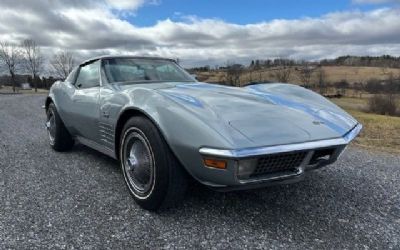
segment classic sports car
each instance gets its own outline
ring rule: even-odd
[[[255,84],[245,87],[232,87],[198,82],[172,60],[160,58],[116,56],[103,56],[86,61],[78,66],[65,80],[56,82],[52,87],[45,103],[47,118],[46,125],[51,146],[57,151],[69,150],[76,141],[102,152],[120,161],[125,182],[136,202],[145,209],[154,210],[175,204],[183,197],[188,178],[192,177],[199,182],[214,189],[224,191],[254,188],[274,184],[298,181],[309,171],[335,162],[348,143],[357,136],[362,127],[353,117],[320,95],[296,85],[286,84]]]

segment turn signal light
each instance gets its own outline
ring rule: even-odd
[[[227,165],[227,162],[223,160],[211,159],[204,159],[204,163],[207,167],[221,169],[226,169]]]

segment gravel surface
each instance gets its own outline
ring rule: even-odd
[[[329,249],[389,249],[400,249],[400,157],[382,153],[372,153],[351,146],[336,164],[312,173],[302,182],[290,185],[276,186],[257,190],[226,193],[218,193],[198,185],[191,187],[184,203],[180,207],[156,214],[144,211],[135,204],[126,188],[117,162],[84,146],[76,145],[69,153],[56,153],[49,147],[44,126],[45,115],[41,107],[46,96],[41,95],[18,95],[14,96],[0,95],[0,249],[79,248],[87,249],[110,248],[177,248],[236,249],[240,248]]]

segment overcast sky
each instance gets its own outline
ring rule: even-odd
[[[123,54],[152,55],[179,58],[185,66],[202,65],[223,65],[228,60],[238,62],[247,62],[252,59],[261,59],[283,57],[298,59],[312,59],[331,58],[342,55],[376,55],[389,54],[400,57],[400,0],[326,0],[322,1],[308,0],[281,1],[249,0],[124,0],[34,0],[0,0],[0,39],[17,43],[28,38],[35,39],[47,56],[60,49],[72,50],[80,60],[102,54]]]

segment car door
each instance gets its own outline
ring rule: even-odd
[[[71,101],[70,114],[73,126],[77,135],[98,143],[99,137],[98,127],[99,117],[99,103],[98,105],[100,89],[100,60],[94,61],[80,66],[78,74],[74,83],[75,90],[71,97]]]

